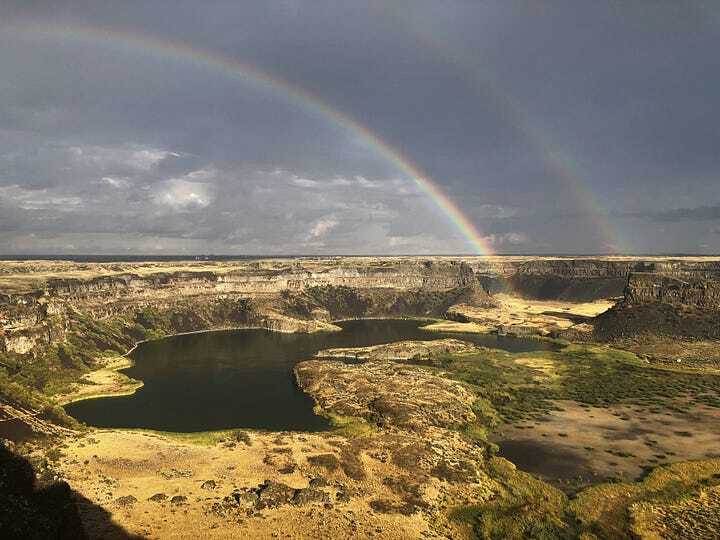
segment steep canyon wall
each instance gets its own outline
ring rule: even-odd
[[[55,261],[0,262],[0,349],[26,355],[64,339],[73,326],[73,313],[77,312],[98,321],[120,317],[127,325],[135,324],[139,312],[149,308],[167,316],[163,323],[166,332],[245,326],[258,326],[287,331],[311,331],[330,328],[328,321],[348,317],[383,316],[441,316],[454,303],[492,304],[489,293],[504,292],[530,298],[581,301],[626,296],[623,305],[662,303],[717,310],[720,296],[720,259],[703,258],[571,257],[335,257],[224,262],[151,263],[79,263]]]

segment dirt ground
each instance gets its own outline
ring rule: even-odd
[[[56,395],[55,399],[59,404],[64,405],[77,401],[88,399],[111,396],[130,395],[142,387],[143,383],[127,376],[118,371],[132,366],[132,360],[125,356],[118,356],[107,361],[102,368],[87,373],[81,377],[80,382],[72,383],[69,390],[65,393]]]
[[[431,511],[425,510],[406,515],[372,508],[379,497],[394,497],[388,478],[404,478],[404,473],[391,463],[364,454],[363,462],[369,472],[363,480],[352,480],[341,470],[311,457],[335,455],[346,439],[330,435],[248,432],[244,442],[228,439],[222,443],[208,440],[189,441],[150,432],[113,430],[94,430],[83,436],[68,439],[56,468],[71,487],[93,504],[82,505],[81,514],[88,530],[96,537],[106,538],[113,530],[96,530],[108,521],[93,514],[99,506],[112,513],[113,522],[129,533],[149,538],[429,538],[465,538],[469,533],[461,525],[446,521],[439,524]],[[246,505],[247,488],[256,488],[270,479],[295,489],[295,497],[290,501],[267,490],[259,494],[268,506]],[[427,500],[443,494],[442,482],[433,478],[423,491]],[[233,493],[240,493],[240,503],[233,497]],[[297,490],[305,494],[305,503]]]
[[[448,312],[456,318],[463,319],[469,322],[442,321],[426,326],[426,330],[448,332],[474,332],[483,333],[498,330],[525,334],[532,333],[546,335],[553,331],[566,330],[575,327],[587,326],[590,319],[607,310],[615,304],[611,300],[599,300],[592,302],[578,303],[558,301],[548,301],[525,299],[506,294],[497,294],[492,296],[498,305],[494,308],[478,308],[462,304],[451,307]]]
[[[501,454],[514,462],[519,468],[536,474],[567,490],[609,479],[636,480],[642,476],[645,467],[684,461],[720,457],[720,411],[706,406],[696,406],[686,414],[668,410],[656,414],[645,411],[639,412],[631,406],[591,407],[568,401],[557,402],[561,410],[551,412],[544,421],[504,426],[493,438],[501,447]]]

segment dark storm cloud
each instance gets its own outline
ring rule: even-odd
[[[720,205],[703,206],[692,208],[680,208],[672,210],[652,212],[639,214],[639,213],[618,214],[618,217],[636,217],[649,219],[660,222],[666,222],[670,223],[687,220],[694,221],[716,221],[720,222]]]
[[[713,225],[720,200],[720,81],[715,52],[720,45],[720,6],[711,2],[461,1],[340,2],[291,0],[265,3],[158,1],[111,3],[92,1],[4,1],[0,10],[0,252],[87,251],[344,252],[463,252],[471,248],[450,222],[395,164],[361,137],[290,95],[204,65],[156,53],[141,44],[104,43],[78,34],[73,40],[18,31],[27,24],[104,28],[210,51],[244,62],[307,91],[367,127],[431,176],[479,228],[487,243],[502,252],[595,252],[623,245],[638,251],[719,251],[720,241]]]

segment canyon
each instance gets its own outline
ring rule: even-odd
[[[279,331],[308,332],[332,329],[330,320],[357,317],[404,316],[430,316],[445,318],[449,307],[460,304],[478,308],[495,307],[492,295],[502,293],[533,300],[552,300],[576,303],[623,297],[626,305],[658,303],[710,310],[720,308],[720,261],[710,258],[638,258],[634,257],[580,258],[523,257],[335,258],[276,259],[232,262],[144,263],[78,263],[54,261],[0,262],[0,350],[32,354],[66,337],[71,321],[70,311],[81,310],[96,319],[127,317],[147,307],[160,311],[173,311],[172,330],[181,331],[257,326]]]
[[[80,262],[51,260],[0,262],[0,429],[11,464],[27,458],[42,483],[65,486],[75,503],[62,499],[56,504],[78,510],[71,527],[82,525],[90,537],[223,537],[238,535],[307,537],[308,526],[320,528],[328,538],[343,535],[383,538],[467,538],[534,537],[540,529],[557,538],[617,538],[634,534],[647,539],[661,530],[677,530],[681,539],[688,512],[716,512],[718,465],[714,428],[720,409],[720,258],[704,257],[315,257],[213,261]],[[185,333],[240,329],[309,335],[343,332],[344,319],[416,318],[422,338],[360,347],[332,346],[301,360],[293,369],[294,384],[309,397],[330,428],[320,432],[235,429],[198,433],[167,433],[149,430],[99,429],[79,424],[60,407],[73,401],[142,392],[143,382],[126,376],[136,344]],[[477,344],[471,336],[537,340],[539,347],[515,350]],[[532,464],[523,453],[564,457],[560,478]],[[661,520],[648,509],[658,504],[651,491],[669,485],[684,487],[665,496]],[[521,520],[513,518],[517,505],[529,509]],[[626,433],[627,441],[613,443],[613,433]],[[696,443],[685,452],[688,436]]]

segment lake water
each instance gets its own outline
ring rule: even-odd
[[[252,428],[276,431],[291,430],[316,431],[328,428],[325,419],[313,414],[313,401],[296,386],[292,370],[298,362],[309,359],[318,351],[325,348],[366,346],[405,340],[428,340],[449,337],[470,341],[480,345],[516,352],[550,349],[555,346],[541,340],[490,335],[428,332],[420,328],[425,322],[414,320],[346,320],[339,323],[343,332],[309,334],[286,334],[253,329],[189,334],[141,344],[131,354],[136,365],[122,372],[145,383],[134,395],[80,401],[66,406],[66,411],[79,420],[98,427],[141,428],[180,432],[188,432],[237,428]]]

